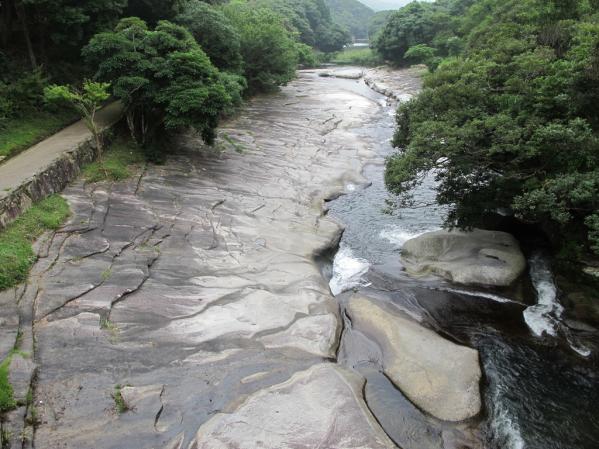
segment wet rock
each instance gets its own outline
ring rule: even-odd
[[[232,414],[218,414],[201,427],[188,449],[224,449],[236,447],[247,449],[311,449],[319,447],[331,449],[396,448],[375,421],[365,405],[361,396],[363,381],[356,375],[330,364],[321,364],[296,374],[286,382],[261,391],[250,397]]]
[[[425,66],[416,66],[406,70],[399,71],[386,66],[371,68],[364,73],[364,82],[373,90],[394,100],[401,102],[410,100],[413,96],[421,88],[421,75],[426,72]]]
[[[335,350],[340,327],[338,322],[338,318],[336,314],[324,314],[326,315],[309,316],[298,320],[283,332],[268,335],[259,339],[268,348],[276,348],[287,347],[296,348],[322,357],[331,358],[335,356]]]
[[[385,373],[391,380],[413,403],[426,412],[441,420],[456,422],[468,419],[478,414],[481,407],[479,384],[481,373],[477,350],[457,345],[441,337],[434,332],[409,319],[386,310],[369,299],[357,295],[351,298],[347,309],[353,326],[377,342],[383,353],[383,368]]]
[[[402,250],[402,260],[408,273],[413,275],[420,276],[432,273],[459,284],[507,287],[514,283],[522,274],[526,267],[526,261],[515,238],[509,234],[503,232],[475,229],[470,232],[444,230],[426,233],[410,240],[405,243]]]

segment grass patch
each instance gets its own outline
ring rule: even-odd
[[[41,112],[25,117],[10,119],[2,123],[0,130],[0,159],[5,158],[9,158],[17,154],[21,151],[35,144],[58,131],[74,121],[75,117],[71,111],[61,111],[55,113]]]
[[[116,181],[128,178],[132,173],[132,168],[145,162],[145,156],[142,149],[129,138],[120,135],[104,152],[102,159],[87,165],[83,170],[83,175],[88,181],[93,182],[108,180]]]
[[[107,318],[101,318],[100,323],[100,329],[107,331],[110,336],[109,340],[112,344],[116,344],[119,339],[119,330],[118,326]]]
[[[240,144],[231,138],[228,134],[224,133],[222,133],[222,135],[223,139],[233,147],[236,152],[242,154],[244,153],[244,149],[243,145]]]
[[[112,274],[112,270],[109,268],[105,270],[101,273],[101,275],[102,281],[106,281],[110,278]]]
[[[115,403],[115,407],[118,413],[122,414],[129,410],[129,408],[122,396],[122,386],[120,385],[116,385],[115,390],[113,394],[113,398]]]
[[[362,48],[348,48],[335,54],[331,61],[332,63],[340,65],[354,65],[371,67],[381,65],[383,61],[378,54],[368,47]]]
[[[66,200],[58,195],[53,195],[34,205],[20,217],[7,227],[4,231],[0,231],[0,290],[12,287],[26,280],[30,269],[36,259],[32,246],[33,241],[45,231],[57,229],[68,216],[70,212]]]
[[[0,365],[0,413],[8,411],[14,409],[17,405],[13,395],[13,389],[8,377],[9,373],[9,368],[11,361],[11,356],[8,356]]]

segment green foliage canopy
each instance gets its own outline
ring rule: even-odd
[[[369,36],[369,21],[374,15],[374,11],[357,0],[326,0],[326,4],[330,8],[332,17],[335,23],[339,24],[344,28],[349,31],[351,37],[358,39],[367,39]]]
[[[243,63],[240,51],[240,36],[226,15],[219,9],[215,8],[204,2],[196,0],[190,0],[182,7],[180,12],[173,20],[178,24],[184,26],[188,29],[215,66],[221,69],[236,72],[240,71]]]
[[[298,54],[295,41],[292,32],[284,26],[281,16],[267,8],[256,8],[254,4],[242,3],[231,3],[223,7],[224,12],[239,33],[241,46],[241,54],[244,61],[244,74],[251,92],[272,90],[278,86],[285,84],[294,78],[298,60]]]
[[[97,34],[84,49],[83,53],[88,62],[98,68],[96,75],[98,79],[112,83],[112,94],[125,102],[127,120],[130,130],[140,144],[147,145],[175,130],[188,127],[194,127],[207,143],[212,143],[215,137],[215,130],[221,113],[230,106],[243,86],[231,82],[230,78],[225,79],[185,28],[166,21],[160,21],[154,30],[148,28],[145,22],[137,18],[127,18],[120,21],[114,31]]]
[[[393,143],[402,150],[389,159],[386,172],[386,183],[390,190],[409,200],[409,190],[422,179],[422,175],[433,170],[437,173],[439,202],[450,207],[449,224],[467,226],[479,224],[484,216],[500,208],[511,210],[521,220],[540,224],[560,247],[578,245],[579,251],[590,247],[599,254],[599,59],[599,19],[586,1],[569,2],[568,9],[563,2],[544,2],[540,0],[479,0],[468,9],[461,24],[467,46],[462,55],[446,59],[425,81],[424,90],[416,99],[400,106],[397,116],[398,129]]]

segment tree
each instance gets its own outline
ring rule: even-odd
[[[285,27],[289,30],[297,33],[297,37],[300,42],[316,48],[324,52],[329,52],[341,50],[345,44],[352,40],[346,28],[334,23],[331,17],[331,11],[324,0],[256,0],[256,6],[270,9],[280,16]]]
[[[198,0],[189,0],[182,8],[179,14],[175,17],[174,21],[188,29],[209,57],[213,64],[221,69],[236,72],[241,72],[242,60],[240,50],[240,38],[237,31],[222,11]]]
[[[329,53],[341,50],[347,43],[351,42],[351,37],[347,30],[338,25],[330,25],[332,26],[317,28],[318,43],[318,47],[321,51]]]
[[[127,0],[6,0],[2,5],[4,22],[1,27],[6,33],[15,30],[13,34],[3,36],[4,46],[13,50],[24,45],[33,69],[42,64],[47,65],[57,59],[72,61],[80,57],[80,47],[94,34],[105,29],[110,28],[115,24],[127,4]]]
[[[428,46],[432,44],[435,37],[440,31],[447,31],[451,29],[451,19],[447,12],[445,3],[435,3],[413,2],[391,15],[383,28],[376,37],[373,43],[373,47],[383,58],[401,66],[405,61],[404,56],[411,46],[422,44]]]
[[[224,6],[224,11],[235,27],[240,35],[241,51],[244,62],[244,74],[251,92],[271,90],[290,81],[294,77],[298,61],[298,56],[295,42],[291,31],[284,26],[282,17],[267,8],[255,8],[252,4],[242,3],[232,3]]]
[[[65,103],[73,108],[79,113],[87,127],[92,133],[100,159],[103,151],[103,145],[100,127],[96,121],[96,114],[102,105],[110,96],[108,92],[110,85],[109,83],[95,82],[87,80],[83,83],[82,89],[78,89],[71,86],[61,85],[50,85],[45,90],[45,97],[48,102],[57,103]]]
[[[232,105],[233,99],[243,87],[229,78],[225,79],[185,28],[166,21],[160,21],[154,30],[149,29],[143,20],[136,18],[121,19],[113,32],[105,32],[94,36],[83,51],[86,60],[97,69],[96,78],[111,83],[112,94],[124,102],[129,129],[138,143],[147,148],[156,148],[156,144],[171,133],[183,128],[192,127],[200,133],[205,142],[210,144],[214,141],[216,129],[221,113]]]
[[[545,3],[540,0],[476,0],[464,15],[460,27],[468,44],[463,54],[444,60],[435,72],[426,78],[424,89],[414,100],[399,106],[394,146],[402,149],[388,160],[385,178],[389,190],[400,195],[404,203],[409,203],[409,192],[431,169],[437,174],[439,203],[449,206],[448,224],[466,227],[479,224],[498,209],[511,210],[519,220],[539,225],[562,251],[562,257],[574,257],[571,248],[576,247],[578,252],[592,249],[599,255],[599,118],[596,106],[599,101],[599,21],[597,15],[584,15],[586,1]],[[580,15],[577,21],[570,20],[574,14]]]

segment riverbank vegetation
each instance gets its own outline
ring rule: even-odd
[[[409,203],[409,192],[431,169],[437,173],[439,203],[449,206],[448,224],[464,227],[480,225],[487,216],[499,213],[515,216],[521,222],[534,224],[545,231],[563,261],[580,261],[599,254],[599,60],[599,3],[594,0],[440,0],[434,3],[413,3],[392,15],[373,46],[381,56],[399,66],[415,62],[425,62],[432,71],[425,79],[423,92],[413,100],[399,107],[394,145],[401,150],[387,161],[386,184],[405,203]]]
[[[383,61],[379,54],[378,54],[369,47],[351,47],[334,54],[330,61],[335,64],[342,65],[355,65],[359,66],[372,67],[383,64]]]
[[[236,0],[228,1],[170,0],[164,1],[148,0],[86,1],[79,2],[32,0],[25,2],[9,0],[3,3],[0,23],[0,156],[10,156],[71,121],[73,115],[44,101],[44,89],[51,84],[81,86],[86,79],[110,84],[110,94],[125,103],[127,123],[135,140],[152,155],[164,148],[164,139],[182,128],[195,128],[207,143],[212,143],[219,119],[233,111],[246,96],[274,89],[292,79],[298,64],[307,66],[317,64],[317,53],[339,52],[350,39],[349,31],[332,20],[330,11],[324,0]],[[13,123],[23,123],[23,128],[15,127]]]
[[[144,153],[141,147],[134,142],[131,138],[124,133],[120,133],[115,139],[107,148],[101,159],[93,162],[87,165],[83,168],[83,176],[87,182],[112,181],[119,181],[130,177],[144,165],[146,161]]]
[[[0,233],[0,291],[14,286],[26,279],[30,268],[35,261],[36,257],[32,248],[32,243],[45,231],[57,229],[69,215],[69,207],[66,201],[58,195],[53,195],[37,203]]]

